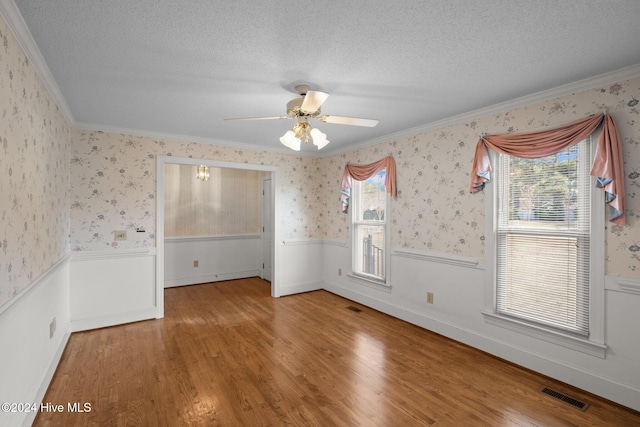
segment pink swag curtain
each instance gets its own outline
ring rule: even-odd
[[[358,181],[364,181],[374,175],[381,170],[386,168],[386,175],[385,184],[386,190],[395,200],[397,196],[396,187],[396,168],[395,161],[391,155],[376,162],[363,165],[359,165],[347,164],[344,169],[342,181],[342,189],[344,190],[350,188],[351,184],[350,183],[349,176]]]
[[[524,132],[509,134],[482,136],[477,143],[472,169],[470,193],[480,192],[490,179],[491,167],[487,147],[504,154],[522,158],[538,158],[557,153],[581,141],[591,134],[602,124],[602,130],[595,152],[595,156],[590,175],[597,177],[596,186],[604,189],[606,202],[610,207],[610,221],[621,225],[625,225],[624,204],[625,195],[624,186],[624,178],[621,141],[615,123],[609,114],[590,116],[551,130],[537,132]]]

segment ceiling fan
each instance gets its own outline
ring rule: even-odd
[[[310,119],[318,120],[324,123],[351,125],[369,127],[373,127],[378,124],[378,120],[372,119],[350,117],[329,115],[322,115],[320,108],[330,94],[320,91],[310,90],[308,85],[298,85],[295,88],[300,97],[293,99],[287,103],[286,111],[287,115],[264,117],[238,118],[223,119],[227,121],[244,121],[267,120],[294,119],[298,122],[293,126],[292,130],[287,131],[280,139],[283,145],[296,151],[300,150],[301,141],[307,143],[311,139],[316,146],[320,149],[327,145],[329,141],[324,133],[308,124]]]

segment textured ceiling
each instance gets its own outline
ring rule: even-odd
[[[75,125],[103,129],[136,131],[256,145],[271,149],[283,148],[278,138],[293,125],[293,121],[225,122],[222,118],[284,115],[286,102],[295,97],[294,85],[304,83],[330,94],[322,113],[380,119],[375,129],[314,122],[332,142],[322,152],[337,152],[347,147],[530,94],[640,63],[640,0],[547,0],[351,1],[143,0],[14,0],[69,109]],[[311,154],[317,150],[310,144],[301,152]],[[13,0],[1,0],[5,6]]]

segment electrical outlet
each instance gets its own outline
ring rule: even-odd
[[[193,263],[193,267],[199,267],[199,262],[198,260],[194,260]]]
[[[434,294],[432,292],[428,292],[427,295],[427,303],[432,304],[434,303]]]
[[[127,240],[127,231],[125,230],[116,230],[114,233],[114,240],[117,241],[122,241]]]
[[[56,318],[54,317],[51,322],[49,326],[50,338],[50,339],[53,338],[54,335],[56,330]]]
[[[340,267],[338,270],[338,276],[342,276],[342,270]]]

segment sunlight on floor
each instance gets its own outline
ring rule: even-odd
[[[385,394],[387,379],[385,375],[385,344],[376,338],[365,333],[359,333],[356,337],[354,343],[354,358],[351,363],[352,371],[352,377],[351,381],[352,387],[353,404],[358,412],[364,414],[371,420],[376,420],[375,424],[383,425],[386,418],[386,405],[380,405],[381,401],[386,399]]]

